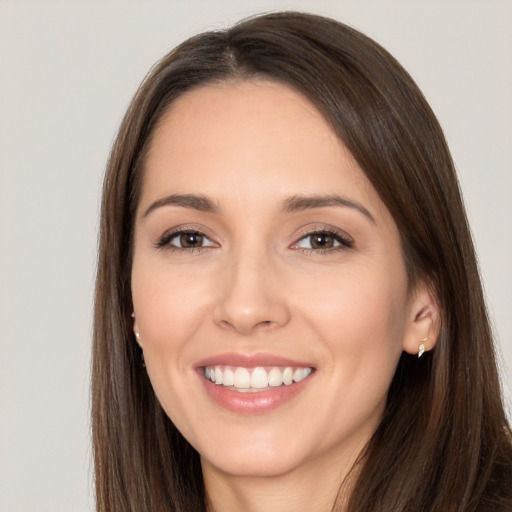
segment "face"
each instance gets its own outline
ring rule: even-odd
[[[411,329],[412,308],[397,227],[375,190],[319,112],[301,95],[283,85],[261,80],[201,87],[177,99],[156,130],[147,159],[136,221],[132,287],[135,316],[134,329],[140,335],[146,366],[157,397],[171,420],[201,455],[203,467],[233,475],[270,476],[353,460],[379,424],[392,376]]]

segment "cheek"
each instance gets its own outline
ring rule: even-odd
[[[370,431],[378,422],[384,410],[388,390],[401,354],[405,325],[404,307],[406,299],[406,281],[379,279],[375,276],[358,274],[357,278],[347,278],[322,302],[312,299],[309,318],[325,349],[325,367],[328,385],[334,392],[327,406],[331,413],[332,436],[339,436],[341,432],[347,435],[354,434],[365,425],[371,426]]]
[[[181,271],[165,266],[148,263],[140,266],[135,259],[132,275],[132,293],[134,306],[137,316],[138,327],[145,342],[144,347],[153,350],[166,350],[178,345],[191,337],[205,314],[211,293],[211,287],[207,279],[202,276],[194,275],[185,270]]]
[[[153,262],[135,258],[132,271],[132,293],[137,322],[143,345],[146,368],[156,395],[162,406],[169,416],[186,436],[190,436],[189,425],[194,425],[198,420],[194,417],[202,411],[191,411],[187,404],[193,402],[194,397],[184,384],[190,376],[190,352],[192,348],[190,342],[195,336],[206,316],[210,285],[204,278],[195,278],[188,272],[178,271],[162,264],[158,266]]]
[[[386,380],[392,376],[398,359],[401,353],[406,324],[407,282],[405,271],[399,268],[394,272],[383,272],[379,269],[367,267],[364,272],[340,273],[330,280],[328,286],[315,285],[309,287],[309,292],[303,302],[304,316],[323,341],[329,352],[334,365],[344,365],[344,373],[349,372],[354,376],[361,372],[375,372]]]

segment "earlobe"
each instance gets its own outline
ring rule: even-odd
[[[431,287],[427,283],[422,282],[411,296],[407,321],[407,325],[405,330],[403,344],[403,350],[409,354],[416,355],[420,358],[424,353],[433,349],[439,336],[441,320],[440,307],[437,299]]]

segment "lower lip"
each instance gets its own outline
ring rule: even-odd
[[[198,374],[201,381],[206,392],[212,400],[222,407],[233,412],[243,414],[260,414],[274,410],[295,398],[308,384],[313,374],[301,381],[287,386],[283,385],[266,391],[252,392],[239,392],[217,385],[206,379],[200,374]]]

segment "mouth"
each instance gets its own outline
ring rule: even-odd
[[[213,403],[225,410],[244,415],[259,414],[270,412],[288,403],[297,403],[292,400],[299,395],[315,380],[316,368],[305,362],[296,361],[269,354],[220,354],[197,363],[196,372],[206,394]]]
[[[268,367],[259,367],[249,368],[241,366],[226,366],[214,365],[201,368],[204,378],[216,385],[229,390],[237,392],[250,392],[254,393],[268,391],[272,390],[276,388],[285,387],[302,381],[311,375],[313,368],[309,367],[276,366]]]

